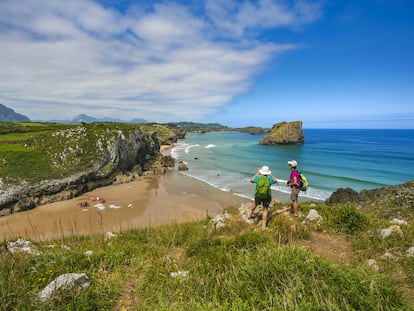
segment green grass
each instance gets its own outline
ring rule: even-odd
[[[50,130],[55,130],[61,128],[66,128],[74,125],[70,125],[50,122],[4,122],[0,121],[0,135],[4,134],[13,133],[21,133],[34,132]]]
[[[35,136],[44,134],[51,131],[38,131],[36,132],[17,133],[13,133],[0,135],[0,143],[20,142],[23,142],[33,138]]]
[[[270,222],[268,232],[255,231],[256,226],[243,223],[235,219],[222,229],[214,229],[208,220],[196,222],[125,231],[109,241],[102,235],[72,237],[50,242],[37,243],[36,248],[42,253],[38,256],[18,253],[0,255],[0,282],[1,310],[121,310],[124,306],[128,310],[414,310],[398,288],[408,285],[413,276],[413,260],[402,256],[397,260],[380,263],[384,273],[375,273],[363,264],[367,256],[379,256],[387,247],[396,247],[402,240],[375,241],[374,245],[361,243],[371,233],[371,242],[376,239],[371,227],[376,219],[372,219],[365,229],[339,234],[351,237],[357,247],[358,259],[351,265],[320,257],[299,247],[314,230],[298,222],[293,232],[291,220],[278,216]],[[69,288],[59,290],[50,300],[43,302],[36,299],[36,294],[55,278],[68,272],[85,273],[92,279],[91,286],[85,290]],[[326,219],[331,215],[321,212],[325,219],[323,223],[325,230],[337,231],[335,221]],[[187,278],[173,278],[171,272],[188,271]],[[395,278],[397,272],[407,275],[407,283]],[[412,230],[407,232],[407,240],[414,237]],[[83,253],[88,250],[94,251],[89,258]],[[63,245],[69,246],[70,250],[60,247]],[[53,249],[47,244],[56,244]],[[350,206],[342,206],[346,211]],[[282,240],[281,236],[291,237]],[[326,207],[316,206],[320,210]]]

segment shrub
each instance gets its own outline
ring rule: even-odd
[[[331,207],[331,214],[328,218],[328,223],[338,232],[352,235],[364,230],[368,227],[369,223],[369,219],[367,215],[363,213],[356,209],[353,205],[349,204],[346,204],[334,207]]]

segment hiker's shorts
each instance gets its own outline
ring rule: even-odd
[[[263,208],[268,208],[271,201],[271,197],[266,198],[262,199],[264,198],[260,198],[256,196],[255,197],[255,202],[256,206],[260,205],[261,204]]]
[[[293,186],[291,189],[291,200],[293,201],[297,201],[298,199],[298,197],[300,190],[298,187]]]

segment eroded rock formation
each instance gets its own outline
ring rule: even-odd
[[[382,213],[388,213],[392,214],[392,211],[397,209],[404,208],[412,211],[414,208],[414,181],[405,182],[407,183],[391,186],[386,186],[381,188],[368,190],[362,190],[357,192],[349,188],[341,188],[337,190],[326,200],[326,204],[334,205],[338,203],[340,204],[348,202],[355,203],[361,208],[367,211],[372,211],[374,212],[378,210],[378,206],[381,206]]]
[[[95,146],[89,154],[83,149],[82,161],[92,157],[93,164],[87,169],[59,179],[44,180],[33,184],[25,182],[20,185],[0,189],[0,216],[33,208],[40,205],[68,199],[78,196],[93,189],[115,183],[128,182],[143,174],[160,174],[168,167],[174,167],[174,159],[164,157],[160,152],[160,141],[157,136],[157,132],[145,132],[137,129],[127,132],[121,130],[113,131],[106,131],[104,136],[96,137],[96,141],[92,142],[89,134],[85,136],[89,143]],[[70,166],[70,150],[77,150],[73,145],[61,154],[65,159],[60,161],[62,165]],[[72,143],[71,135],[65,137],[67,146]],[[77,147],[81,143],[78,138],[82,135],[76,135],[76,141]]]
[[[259,141],[259,144],[264,145],[281,145],[300,144],[304,144],[304,134],[302,128],[302,121],[293,121],[291,122],[281,122],[274,125],[270,133]]]

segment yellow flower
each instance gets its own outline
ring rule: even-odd
[[[391,229],[392,229],[393,232],[396,232],[400,230],[400,227],[397,225],[393,225]]]

